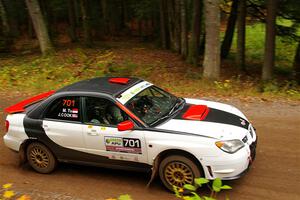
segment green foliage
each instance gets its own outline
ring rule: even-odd
[[[215,179],[213,182],[212,186],[213,190],[213,191],[218,192],[220,192],[221,191],[222,183],[221,179]]]
[[[186,189],[192,191],[196,191],[197,188],[193,185],[189,184],[185,184],[187,185],[184,185],[184,189]]]
[[[194,182],[196,182],[194,183],[200,187],[204,184],[210,183],[208,182],[210,181],[204,178],[195,178]]]
[[[184,185],[184,187],[183,189],[173,186],[173,187],[176,197],[185,200],[216,200],[217,198],[217,192],[218,194],[221,190],[225,190],[232,189],[231,187],[227,185],[223,185],[222,180],[218,178],[214,179],[211,187],[210,184],[209,186],[210,181],[204,178],[195,178],[194,183],[194,185],[188,184]],[[206,195],[201,196],[196,193],[197,190],[204,185],[205,184],[208,186],[211,191],[211,192],[210,196],[204,196]],[[226,197],[226,200],[230,198]]]

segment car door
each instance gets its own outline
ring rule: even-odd
[[[81,121],[81,108],[80,97],[72,96],[64,96],[66,97],[61,97],[53,101],[48,107],[44,116],[43,123],[43,128],[47,136],[55,143],[60,146],[81,151],[85,146],[82,129],[83,125]]]
[[[86,151],[89,153],[95,154],[117,160],[121,160],[138,162],[145,163],[147,162],[147,153],[145,143],[145,139],[144,135],[142,131],[131,130],[123,131],[118,131],[117,124],[127,120],[131,120],[117,105],[110,100],[105,98],[93,97],[84,97],[83,100],[84,112],[83,117],[84,123],[83,130],[83,134],[85,139],[86,147]]]

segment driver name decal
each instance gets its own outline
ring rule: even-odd
[[[141,143],[139,139],[135,138],[129,138],[111,137],[105,137],[105,146],[107,151],[119,152],[135,154],[142,154],[141,147]]]
[[[78,108],[71,108],[73,109],[69,108],[64,108],[61,110],[63,111],[58,113],[58,117],[67,118],[78,118]]]

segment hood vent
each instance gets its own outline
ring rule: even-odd
[[[182,117],[183,119],[192,120],[204,120],[209,112],[210,109],[205,105],[191,105],[188,109],[183,115]]]

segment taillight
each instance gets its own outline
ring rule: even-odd
[[[9,129],[9,121],[7,119],[5,122],[5,127],[7,133]]]

